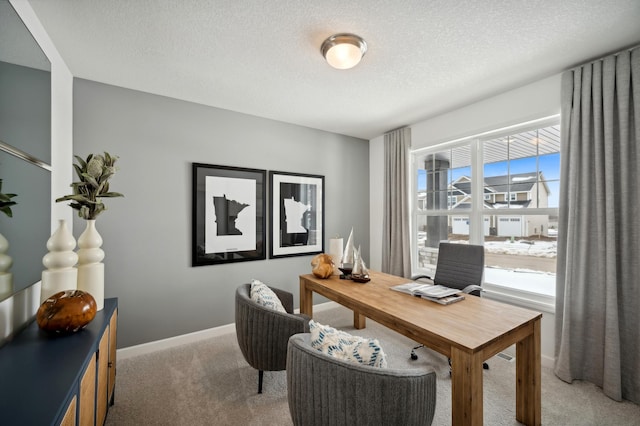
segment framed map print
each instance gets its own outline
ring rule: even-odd
[[[192,266],[198,266],[243,261],[266,259],[265,237],[266,233],[265,207],[266,201],[266,171],[262,170],[193,163],[192,168],[193,187],[192,228]]]
[[[285,172],[269,171],[269,178],[271,223],[270,258],[307,255],[320,253],[324,252],[324,176],[291,173]]]

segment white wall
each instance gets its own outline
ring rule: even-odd
[[[558,74],[467,106],[451,112],[416,123],[411,125],[413,149],[422,148],[479,134],[489,131],[553,115],[560,114],[560,91],[561,75]],[[381,249],[383,199],[382,194],[384,170],[383,156],[384,152],[384,134],[370,140],[369,152],[370,164],[369,168],[370,188],[370,246],[371,268],[380,270],[381,266]],[[545,311],[542,326],[542,350],[543,360],[547,365],[553,360],[554,352],[554,314]]]
[[[412,133],[412,145],[414,149],[435,145],[441,143],[532,120],[554,115],[560,113],[560,89],[561,75],[558,74],[482,101],[472,104],[460,109],[411,125]]]

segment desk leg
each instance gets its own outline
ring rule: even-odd
[[[541,328],[541,320],[537,319],[533,324],[533,333],[516,344],[516,420],[530,426],[541,426],[541,336],[540,332]]]
[[[313,314],[313,295],[312,291],[307,288],[303,279],[301,277],[300,282],[300,313],[308,315],[311,318]]]
[[[472,354],[453,347],[451,351],[452,372],[451,376],[452,390],[452,426],[460,425],[479,426],[483,424],[483,369],[482,365],[483,361],[481,353]]]
[[[356,311],[354,311],[354,328],[357,329],[364,329],[366,326],[366,318],[365,316],[360,314]]]

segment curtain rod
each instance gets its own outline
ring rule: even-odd
[[[384,133],[384,134],[388,134],[392,132],[406,128],[410,128],[410,125],[402,125],[402,126],[392,129]]]
[[[611,56],[616,56],[624,52],[628,51],[632,51],[637,48],[640,48],[640,44],[636,44],[629,47],[621,49],[613,53],[610,53],[605,55],[588,61],[580,65],[575,66],[577,67],[583,65],[594,62],[603,60],[608,57]]]

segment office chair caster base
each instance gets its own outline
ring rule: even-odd
[[[416,360],[418,359],[418,355],[416,354],[416,350],[417,350],[425,346],[423,345],[420,345],[416,346],[411,350],[410,359],[415,361]]]

